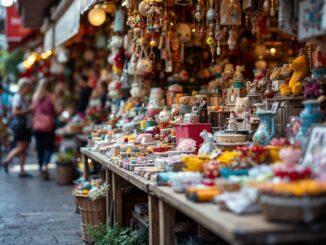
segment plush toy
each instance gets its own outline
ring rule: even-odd
[[[309,64],[307,56],[304,50],[302,49],[299,56],[289,65],[289,68],[294,71],[294,72],[290,80],[288,85],[284,86],[283,87],[283,94],[285,94],[285,88],[287,92],[288,90],[286,86],[290,88],[293,95],[301,95],[303,91],[302,80],[303,82],[304,77],[308,74],[309,70]],[[281,90],[281,95],[282,93],[282,88]]]
[[[282,96],[290,96],[292,92],[291,88],[286,84],[282,84],[281,86],[280,84],[280,91]]]
[[[108,88],[109,94],[108,94],[110,98],[115,99],[121,98],[122,96],[122,91],[121,89],[122,85],[120,80],[116,79],[114,79],[108,86]]]
[[[236,100],[235,108],[234,110],[238,117],[242,117],[243,113],[249,110],[250,105],[249,101],[249,97],[245,97],[243,98],[237,97]]]
[[[233,64],[226,64],[224,68],[224,70],[222,74],[222,77],[225,82],[228,83],[229,80],[232,79],[235,71],[234,72],[234,68]]]
[[[241,74],[245,71],[245,67],[243,64],[242,66],[238,65],[236,66],[236,70],[233,77],[234,81],[243,81],[244,79],[243,74]]]
[[[281,72],[282,68],[283,67],[275,67],[272,72],[270,76],[271,81],[272,80],[276,80],[279,79],[279,76]]]

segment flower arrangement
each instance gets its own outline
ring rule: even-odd
[[[90,182],[85,182],[82,184],[78,185],[76,189],[73,191],[73,195],[81,195],[89,197],[90,200],[94,201],[100,198],[105,197],[109,188],[109,187],[106,183],[102,183],[102,181],[100,180],[93,180]]]

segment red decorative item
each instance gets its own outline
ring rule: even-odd
[[[203,143],[203,139],[204,138],[200,137],[200,133],[205,130],[208,132],[211,132],[211,124],[209,123],[202,123],[190,124],[186,124],[180,123],[182,124],[177,124],[175,125],[176,129],[176,139],[177,145],[178,145],[181,138],[188,138],[192,139],[196,142],[197,150],[201,144]]]
[[[308,178],[311,176],[312,172],[310,167],[294,164],[284,164],[278,166],[273,169],[275,177],[276,176],[282,178],[288,178],[293,181]]]

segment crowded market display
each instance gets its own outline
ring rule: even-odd
[[[120,234],[124,232],[134,245],[141,236],[133,230],[148,229],[147,241],[151,244],[214,244],[218,241],[233,244],[252,244],[298,242],[325,239],[326,177],[326,126],[325,122],[326,44],[326,2],[317,0],[288,1],[284,0],[241,1],[237,0],[127,0],[122,1],[93,1],[80,17],[81,26],[77,33],[51,51],[49,58],[30,64],[60,76],[73,77],[80,85],[80,100],[76,109],[70,108],[68,92],[62,87],[58,93],[66,94],[65,109],[61,116],[66,124],[55,132],[65,138],[76,137],[85,144],[79,150],[79,168],[84,172],[73,194],[81,211],[83,227],[83,239],[87,241],[104,242],[110,232],[117,232],[117,238],[106,243],[118,245]],[[93,236],[100,223],[108,225],[100,236]],[[73,1],[78,8],[86,7],[78,1]],[[132,227],[127,232],[120,227]],[[29,67],[31,58],[24,65]],[[93,175],[102,177],[94,180]]]

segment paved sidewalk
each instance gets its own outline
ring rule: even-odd
[[[71,245],[84,244],[81,240],[80,224],[81,222],[79,214],[75,214],[75,205],[71,194],[72,186],[58,186],[55,182],[53,169],[50,173],[52,178],[50,182],[45,182],[39,178],[37,171],[29,171],[35,177],[22,179],[17,177],[16,166],[11,171],[10,176],[6,176],[1,168],[0,179],[0,245],[36,245],[40,244],[49,245],[55,244],[66,245]],[[27,164],[30,169],[37,168],[36,164]],[[34,161],[29,158],[29,162]]]

